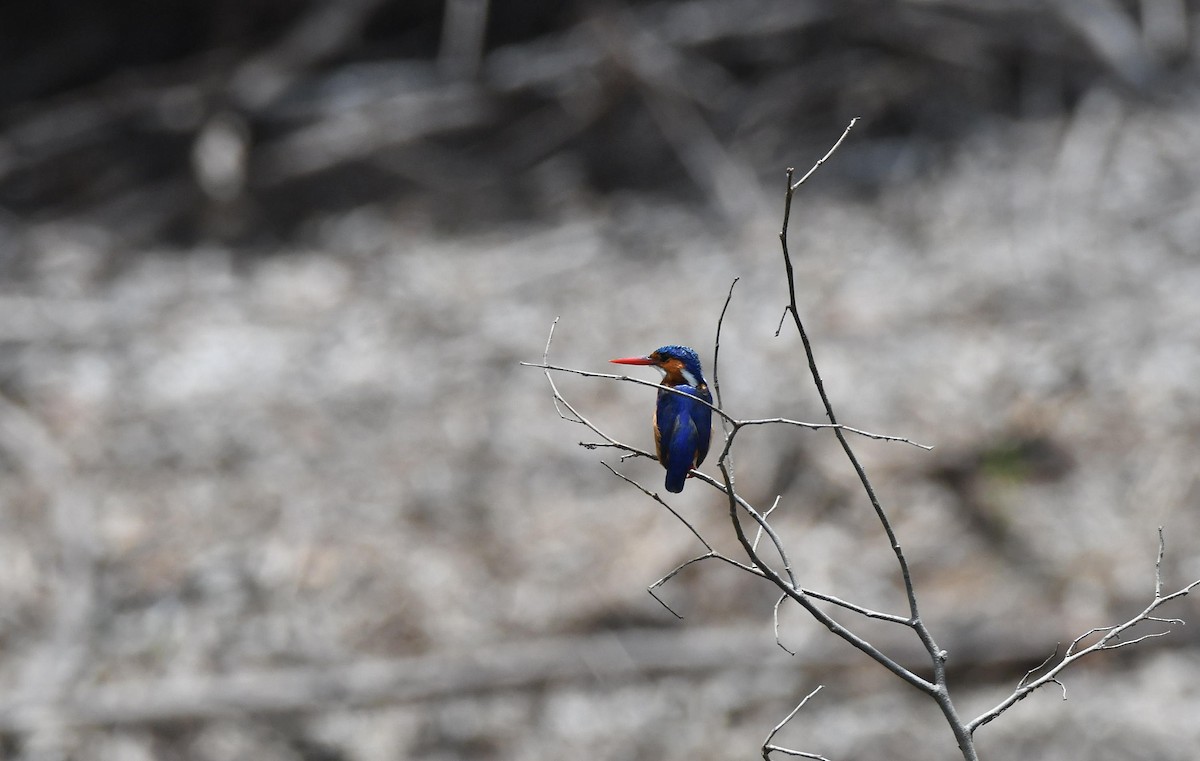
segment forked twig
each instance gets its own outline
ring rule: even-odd
[[[1170,594],[1164,595],[1161,566],[1165,550],[1165,541],[1162,527],[1159,527],[1155,579],[1154,598],[1146,608],[1123,623],[1111,626],[1093,628],[1073,640],[1060,661],[1039,678],[1028,682],[1028,677],[1053,660],[1053,656],[1036,669],[1026,674],[1012,693],[994,707],[974,719],[965,726],[971,734],[980,727],[992,721],[1014,705],[1038,689],[1051,683],[1058,684],[1062,689],[1065,700],[1067,690],[1058,677],[1061,672],[1079,659],[1100,651],[1117,649],[1169,634],[1171,630],[1152,632],[1127,640],[1120,640],[1121,635],[1143,622],[1153,622],[1171,625],[1184,625],[1183,620],[1175,618],[1164,618],[1152,615],[1161,606],[1173,600],[1187,595],[1194,589],[1200,586],[1200,578]],[[1089,646],[1077,649],[1086,638],[1102,632],[1102,636]]]
[[[704,560],[713,559],[721,561],[747,572],[759,576],[763,575],[759,570],[717,552],[696,528],[693,524],[656,493],[651,491],[637,481],[621,473],[607,463],[601,462],[603,466],[616,476],[636,488],[666,509],[681,523],[687,528],[704,547],[706,552],[681,563],[648,587],[647,592],[668,611],[678,619],[684,618],[661,598],[655,591],[687,567]]]
[[[777,495],[772,505],[763,515],[764,522],[768,518],[773,511],[779,506],[781,499],[781,495]],[[752,545],[756,551],[763,533],[763,527],[760,525],[756,532]]]
[[[1027,671],[1018,683],[1018,687],[1023,686],[1031,676],[1044,668],[1056,658],[1062,643],[1056,643],[1053,653],[1044,660],[1038,665]]]
[[[824,685],[818,685],[815,689],[808,693],[790,713],[772,729],[764,741],[761,748],[763,761],[771,761],[769,753],[778,752],[790,756],[811,759],[815,761],[830,761],[825,757],[818,754],[795,750],[772,744],[775,736],[807,703],[814,696],[822,689]]]

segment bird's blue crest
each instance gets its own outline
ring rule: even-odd
[[[676,358],[682,361],[687,371],[697,379],[702,379],[703,375],[698,354],[690,347],[678,345],[666,345],[657,349],[654,353],[664,358]]]

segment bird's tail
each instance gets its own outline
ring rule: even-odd
[[[672,470],[668,470],[665,482],[665,487],[669,492],[676,493],[682,492],[685,484],[688,472],[691,468],[686,467]]]
[[[670,444],[668,461],[664,463],[666,470],[665,488],[671,493],[678,493],[683,490],[688,474],[695,462],[697,433],[695,425],[690,423],[678,425],[672,436]]]

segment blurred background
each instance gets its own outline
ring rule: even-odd
[[[558,316],[550,361],[592,371],[669,342],[694,345],[710,371],[716,320],[736,276],[721,347],[720,390],[732,415],[823,420],[796,335],[777,328],[786,298],[779,246],[785,167],[809,168],[858,115],[848,141],[796,196],[790,228],[801,310],[841,421],[936,447],[854,441],[898,530],[965,716],[991,708],[1060,643],[1137,613],[1152,599],[1158,525],[1166,529],[1166,587],[1200,578],[1200,4],[1191,0],[850,0],[528,1],[47,0],[0,5],[0,759],[374,760],[754,758],[767,732],[813,687],[827,685],[775,740],[832,759],[955,759],[957,750],[935,706],[786,605],[775,646],[771,589],[719,562],[693,564],[660,590],[679,621],[644,589],[703,548],[676,519],[601,466],[600,459],[660,490],[658,464],[578,447],[595,436],[559,418],[537,362]],[[977,735],[986,759],[1193,759],[1200,744],[1200,607],[1189,598],[1164,611],[1191,625],[1076,666],[1063,681],[1029,698]],[[891,612],[905,611],[892,557],[869,505],[831,435],[765,427],[741,434],[735,460],[741,493],[773,515],[804,585]],[[615,438],[649,448],[652,389],[562,375],[563,395]],[[720,495],[696,481],[670,503],[717,547],[736,552]],[[908,664],[925,668],[911,634],[842,617]]]

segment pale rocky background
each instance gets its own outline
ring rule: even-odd
[[[67,1],[0,10],[0,759],[604,760],[757,758],[765,734],[812,688],[826,685],[776,741],[836,761],[955,759],[952,737],[933,705],[788,606],[780,614],[782,650],[773,641],[771,589],[712,560],[689,568],[662,589],[680,622],[644,589],[701,548],[680,522],[600,466],[600,459],[658,490],[658,465],[577,447],[595,436],[560,419],[537,363],[556,317],[551,362],[607,373],[607,359],[686,342],[711,366],[716,318],[737,276],[721,341],[723,404],[738,417],[822,418],[795,333],[774,335],[786,298],[778,240],[785,166],[808,169],[856,115],[862,119],[840,150],[795,197],[791,228],[801,310],[842,422],[934,445],[934,450],[854,439],[912,562],[926,617],[949,656],[953,689],[967,717],[994,705],[1061,641],[1135,615],[1153,596],[1157,526],[1166,532],[1168,590],[1200,577],[1200,11],[1196,2],[845,2],[433,3],[181,3],[170,11],[129,0],[103,12]],[[1189,761],[1200,755],[1200,609],[1193,596],[1163,611],[1189,621],[1168,636],[1084,662],[1050,686],[978,732],[983,758]],[[773,514],[804,584],[888,611],[904,611],[893,559],[855,477],[829,433],[770,427],[743,433],[735,455],[741,493]],[[616,438],[649,448],[651,390],[562,374],[565,397]],[[671,503],[722,550],[737,551],[720,494],[695,481]],[[865,624],[861,630],[913,666],[922,663],[909,633]]]

